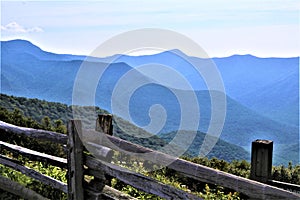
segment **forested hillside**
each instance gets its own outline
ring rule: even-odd
[[[136,170],[165,183],[194,193],[205,199],[247,199],[247,197],[219,186],[204,184],[206,183],[195,183],[191,178],[184,178],[167,168],[152,172],[145,173],[145,172],[139,165]],[[0,111],[0,119],[6,122],[21,126],[55,131],[65,133],[66,131],[65,127],[62,122],[58,123],[47,117],[42,119],[41,123],[23,115],[22,112],[16,109],[13,111],[9,111],[1,106]],[[47,187],[41,183],[25,176],[18,172],[4,166],[0,164],[0,175],[21,183],[27,187],[36,191],[46,197],[53,199],[67,199],[66,194],[47,186]],[[203,165],[248,178],[250,174],[250,164],[246,161],[234,161],[230,163],[223,160],[203,158],[192,158],[184,157],[184,159]],[[49,153],[50,151],[52,155],[66,157],[60,145],[51,145],[50,143],[38,142],[33,139],[29,139],[1,132],[0,135],[1,136],[0,140],[37,150],[37,151]],[[300,184],[300,165],[293,166],[291,162],[288,167],[281,166],[277,167],[273,167],[273,179],[296,184]],[[66,171],[50,165],[44,165],[39,162],[29,162],[20,155],[17,159],[29,166],[42,173],[62,181],[66,183]],[[115,188],[140,199],[161,199],[153,195],[147,194],[123,183],[115,178],[111,180],[111,185]],[[21,199],[8,193],[0,190],[0,199]],[[8,153],[4,150],[0,149],[1,153],[7,154],[7,156],[14,157],[14,155]],[[119,164],[116,156],[113,161],[114,163],[122,165],[120,162]],[[133,160],[129,160],[126,162],[137,162]]]
[[[159,104],[166,110],[167,116],[166,124],[159,129],[159,133],[166,134],[180,129],[181,115],[181,108],[180,104],[185,103],[190,107],[188,102],[179,102],[175,95],[196,95],[202,118],[187,119],[200,124],[192,130],[208,133],[212,114],[211,94],[217,102],[224,102],[221,97],[226,94],[226,113],[224,127],[222,120],[218,120],[213,126],[221,128],[220,138],[228,143],[236,144],[250,152],[251,141],[258,139],[264,139],[273,140],[275,145],[274,152],[274,161],[276,165],[283,164],[287,165],[289,161],[299,162],[299,112],[299,79],[299,58],[260,58],[249,55],[237,55],[221,58],[212,58],[222,78],[226,92],[216,93],[206,87],[199,73],[195,73],[195,68],[184,59],[190,59],[200,66],[204,66],[208,60],[190,57],[179,50],[163,52],[155,55],[143,56],[110,55],[119,57],[107,66],[108,58],[90,58],[84,61],[85,56],[60,55],[44,51],[37,46],[28,41],[23,40],[1,41],[2,56],[1,61],[1,93],[30,98],[35,98],[75,105],[95,105],[141,127],[150,124],[149,109],[152,105]],[[175,84],[171,88],[152,82],[153,78],[151,74],[141,73],[137,66],[149,63],[155,63],[168,66],[178,72],[191,84],[193,91]],[[41,110],[36,105],[35,110],[31,110],[24,114],[40,121],[41,116],[48,116],[52,119],[62,119],[66,124],[66,120],[70,115],[70,107],[62,104],[57,104],[57,110],[41,104]],[[127,106],[122,98],[124,92],[128,94],[129,85],[123,84],[122,92],[114,92],[123,76],[129,72],[133,73],[131,83],[137,83],[141,80],[151,83],[138,88],[130,98],[130,102]],[[81,89],[77,88],[75,83],[82,78],[80,70],[83,63],[85,69],[92,69],[89,76],[85,79],[90,79],[92,75],[96,77],[95,82],[95,91],[90,91],[91,85],[90,81],[80,85]],[[171,82],[177,83],[171,76],[159,68],[153,68],[154,72]],[[77,103],[73,95],[75,91],[80,92],[74,96],[81,97],[95,95],[92,103],[86,98],[79,98]],[[130,113],[130,117],[121,112],[128,109]],[[222,115],[221,109],[217,109],[217,117]],[[112,104],[121,109],[113,110]],[[89,121],[93,121],[91,116],[87,116]],[[240,159],[233,156],[229,159]],[[103,72],[101,75],[94,72]],[[20,108],[22,111],[27,108]],[[152,134],[156,134],[155,130]]]
[[[24,114],[24,116],[41,123],[44,127],[51,127],[55,131],[57,126],[65,130],[65,125],[69,119],[73,119],[72,107],[64,104],[49,102],[41,100],[10,96],[1,94],[1,99],[0,106],[14,112],[19,112]],[[113,132],[114,136],[139,144],[146,147],[159,150],[173,139],[176,132],[166,134],[162,134],[158,137],[154,135],[151,135],[142,129],[135,126],[126,121],[116,117],[113,123],[114,127]],[[219,140],[214,148],[206,157],[212,158],[215,157],[219,159],[223,159],[227,161],[240,160],[249,160],[250,156],[249,152],[240,147],[221,140]],[[200,148],[205,135],[204,133],[198,132],[192,144],[185,154],[185,156],[192,157],[197,157]],[[106,113],[108,112],[97,107],[96,110],[97,114]],[[96,121],[96,116],[88,116],[90,121]],[[126,130],[122,129],[119,127],[126,127]],[[173,148],[179,148],[181,147],[173,146]],[[129,132],[132,134],[125,134]]]

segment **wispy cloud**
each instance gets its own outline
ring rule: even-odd
[[[19,24],[16,22],[11,22],[4,26],[1,25],[1,31],[3,31],[13,33],[29,33],[36,32],[34,33],[39,32],[44,32],[44,30],[42,28],[38,27],[24,27]]]

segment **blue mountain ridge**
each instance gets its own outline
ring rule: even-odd
[[[298,115],[299,105],[299,96],[299,57],[289,58],[260,58],[250,55],[235,55],[225,58],[212,58],[211,60],[219,71],[223,80],[226,94],[246,106],[251,108],[261,114],[279,121],[295,126],[299,126],[299,119]],[[115,62],[124,62],[133,67],[137,67],[149,63],[154,63],[170,67],[176,70],[187,79],[195,90],[205,90],[209,89],[202,78],[194,68],[200,66],[207,65],[209,59],[190,57],[177,50],[173,51],[169,51],[154,55],[140,56],[135,57],[124,55],[119,56],[115,58]],[[290,102],[294,102],[288,113],[286,112],[286,108],[291,106]],[[189,60],[193,62],[192,64],[188,62]],[[271,92],[265,92],[266,89]]]
[[[105,63],[105,57],[84,62],[85,56],[62,55],[45,52],[27,41],[18,40],[14,41],[1,42],[1,92],[7,94],[35,98],[64,103],[71,104],[74,82],[80,67],[83,63],[88,67],[96,69],[106,69],[100,79],[95,92],[95,101],[97,106],[112,111],[111,104],[114,98],[119,99],[118,96],[113,97],[113,92],[119,81],[126,73],[134,71],[133,80],[141,80],[154,83],[145,85],[134,92],[129,102],[130,115],[132,119],[128,119],[120,113],[115,113],[140,126],[144,126],[150,123],[149,110],[152,105],[161,104],[164,108],[168,117],[165,125],[159,134],[177,130],[180,123],[180,103],[168,87],[158,84],[150,77],[135,68],[142,64],[155,63],[168,66],[179,71],[186,79],[190,81],[198,101],[201,116],[199,130],[206,133],[211,117],[211,100],[205,83],[192,67],[189,71],[190,64],[181,58],[187,55],[182,54],[178,58],[178,53],[166,52],[149,56],[120,56],[111,64]],[[298,107],[297,100],[299,95],[295,95],[295,91],[299,93],[299,86],[296,79],[298,71],[295,67],[298,58],[276,58],[264,59],[248,55],[244,56],[233,56],[226,58],[217,58],[213,59],[223,78],[227,96],[227,111],[224,128],[221,135],[222,140],[244,147],[249,150],[251,141],[258,138],[274,140],[275,144],[286,146],[296,143],[299,139],[297,119],[298,110],[293,109]],[[282,112],[287,112],[286,117],[294,116],[293,120],[284,118],[280,123],[278,117],[266,114],[269,110],[278,111],[278,115],[283,116],[273,105],[289,105],[294,102],[288,110],[283,110],[287,107],[282,106]],[[299,162],[299,152],[293,152],[293,158],[287,157],[279,160],[283,163],[290,161]],[[289,147],[279,148],[274,155],[288,155]],[[208,62],[203,58],[190,58],[196,62]],[[176,88],[172,88],[175,93],[184,93],[189,92]],[[265,107],[264,116],[262,116],[257,107]],[[82,91],[82,98],[90,95],[86,91]],[[117,105],[124,107],[124,102],[117,101]],[[267,95],[260,91],[270,91]],[[245,106],[250,103],[251,109]],[[89,79],[85,83],[89,87]],[[266,95],[268,97],[272,104],[267,100]],[[287,87],[289,92],[284,92]],[[277,87],[284,91],[277,90]],[[289,104],[282,104],[287,101]]]
[[[83,60],[87,57],[85,56],[74,55],[64,54],[57,54],[49,52],[44,51],[40,48],[39,47],[34,45],[30,42],[26,40],[16,39],[17,40],[5,41],[1,41],[1,50],[2,54],[4,54],[6,58],[15,59],[15,56],[21,56],[25,53],[33,56],[41,60],[53,60],[64,61],[79,60]]]

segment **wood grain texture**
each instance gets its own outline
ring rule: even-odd
[[[273,141],[267,140],[256,140],[252,142],[251,161],[251,166],[250,179],[264,183],[267,183],[268,180],[271,179],[272,165],[273,144]]]
[[[107,186],[106,185],[103,189],[102,193],[106,196],[110,197],[114,199],[121,200],[137,200],[136,198],[132,197],[129,195],[121,192],[111,187]]]
[[[80,200],[84,199],[84,195],[83,182],[84,178],[83,169],[83,145],[79,136],[80,135],[82,134],[82,125],[80,120],[71,120],[68,124],[68,155],[67,153],[68,159],[68,199],[71,200]]]
[[[67,192],[67,185],[64,183],[53,178],[40,173],[32,169],[22,165],[19,162],[1,155],[0,156],[0,164],[2,164],[6,166],[14,169],[24,174],[41,182],[52,187],[64,192]]]
[[[110,200],[137,200],[136,198],[132,197],[129,195],[115,189],[106,185],[102,190],[102,191],[97,192],[93,191],[88,188],[85,190],[86,194],[85,198],[87,199],[85,200],[97,200],[101,199]]]
[[[46,198],[32,190],[29,189],[19,183],[16,182],[2,176],[0,176],[0,189],[7,191],[22,198],[30,200],[37,200],[35,199],[42,200],[50,200]]]
[[[86,166],[90,168],[90,173],[96,177],[97,173],[93,173],[93,170],[97,171],[101,171],[122,181],[125,183],[145,192],[157,195],[163,198],[170,199],[202,199],[195,195],[186,192],[168,185],[161,183],[151,178],[118,166],[108,163],[103,162],[94,158],[90,156],[86,156],[85,161]]]
[[[42,153],[29,149],[15,145],[0,141],[0,149],[5,149],[16,154],[18,154],[28,158],[32,161],[38,161],[43,162],[56,166],[63,168],[67,168],[67,159],[62,158]]]
[[[113,150],[107,147],[105,147],[101,145],[90,142],[85,143],[84,145],[88,150],[90,152],[96,157],[102,160],[109,161],[110,161],[113,156],[114,153]]]
[[[98,138],[97,142],[101,145],[106,146],[114,150],[121,151],[125,150],[131,152],[131,154],[138,153],[138,156],[157,164],[164,165],[180,173],[184,176],[189,177],[202,182],[214,184],[222,186],[226,188],[232,189],[236,191],[244,194],[252,198],[265,199],[299,199],[300,197],[298,194],[294,193],[288,191],[255,181],[237,176],[217,170],[207,167],[190,162],[182,159],[176,158],[166,154],[146,148],[112,136],[108,135],[104,135],[103,133],[90,130],[84,132],[87,138],[90,136]]]
[[[100,114],[102,115],[98,115],[98,117],[96,121],[96,130],[100,132],[102,132],[109,135],[113,135],[112,117],[112,115],[110,114]]]
[[[289,183],[282,182],[273,180],[269,180],[267,183],[274,186],[285,189],[292,191],[294,191],[300,193],[300,185],[293,184]]]
[[[68,138],[66,135],[54,132],[42,130],[35,129],[29,128],[21,127],[6,123],[7,122],[0,121],[0,131],[3,131],[15,134],[23,135],[28,137],[42,140],[57,143],[62,144],[66,144],[68,139]]]
[[[68,125],[69,136],[48,131],[19,127],[0,121],[0,131],[4,131],[57,143],[64,144],[68,141],[68,185],[26,167],[19,161],[0,155],[0,163],[21,172],[26,175],[69,194],[68,199],[84,199],[83,176],[83,165],[86,164],[88,173],[98,178],[99,181],[103,181],[103,175],[104,173],[117,178],[126,183],[146,192],[160,196],[167,199],[200,199],[199,197],[164,184],[145,176],[94,158],[90,156],[84,156],[83,151],[82,139],[84,143],[93,147],[100,157],[106,158],[111,156],[113,149],[122,152],[126,151],[157,164],[166,166],[178,172],[185,177],[189,177],[201,182],[219,185],[236,191],[244,194],[253,199],[300,199],[300,195],[262,183],[230,174],[167,155],[161,152],[155,151],[103,133],[91,130],[86,130],[82,133],[81,122],[77,120],[72,120]],[[66,159],[51,156],[3,142],[0,142],[0,147],[33,159],[43,159],[47,162],[55,162],[59,165],[66,165]],[[277,181],[272,181],[273,185],[278,185]],[[294,185],[296,189],[300,187]]]

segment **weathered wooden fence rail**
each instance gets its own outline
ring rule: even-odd
[[[63,183],[50,177],[24,166],[16,160],[0,154],[0,164],[10,167],[55,188],[67,193],[69,199],[99,199],[103,198],[110,199],[133,199],[133,198],[109,187],[105,183],[105,178],[110,177],[114,177],[140,190],[168,199],[200,199],[200,197],[165,184],[146,176],[110,163],[114,151],[120,151],[124,150],[139,154],[139,157],[145,153],[145,159],[155,163],[168,164],[168,168],[175,170],[182,175],[196,180],[197,181],[219,185],[236,191],[244,194],[252,199],[300,199],[299,194],[294,193],[269,185],[216,170],[190,162],[156,151],[146,148],[112,136],[111,117],[107,116],[103,116],[98,119],[97,131],[91,130],[83,130],[80,121],[75,120],[71,120],[68,125],[68,136],[48,131],[19,127],[0,121],[0,133],[4,131],[29,137],[61,144],[67,145],[67,159],[57,157],[7,143],[0,141],[0,148],[23,156],[35,161],[45,162],[55,166],[68,169],[68,184]],[[13,191],[4,184],[6,178],[0,176],[0,188],[8,191],[17,195],[25,195],[29,199],[34,199],[41,197],[36,192],[30,191],[22,185],[17,185],[21,191]],[[84,153],[84,145],[88,143],[92,154],[93,155]],[[84,179],[85,175],[95,176],[88,184]],[[17,183],[8,180],[8,183],[16,186]],[[275,185],[280,183],[274,181],[267,180]],[[101,160],[91,156],[96,155],[101,157]],[[289,184],[293,187],[298,187],[297,185]]]
[[[8,133],[26,136],[26,137],[38,139],[38,140],[51,142],[59,144],[66,144],[68,140],[68,136],[61,134],[49,131],[39,130],[28,128],[20,127],[13,125],[0,121],[0,130]],[[66,193],[68,192],[67,184],[45,175],[32,169],[25,166],[22,163],[15,159],[9,158],[4,155],[0,155],[0,164],[9,167],[41,182],[54,188],[62,191]],[[26,148],[0,141],[0,149],[4,149],[8,151],[28,158],[33,161],[39,161],[63,168],[67,168],[67,159],[62,158],[39,152]],[[13,181],[8,180],[13,187],[9,187],[8,191],[14,194],[31,199],[37,199],[36,197],[40,195],[31,190],[25,189],[25,188],[19,191],[15,189],[25,187]],[[5,184],[0,184],[0,188],[6,190],[7,189]],[[4,181],[4,179],[1,180]]]

